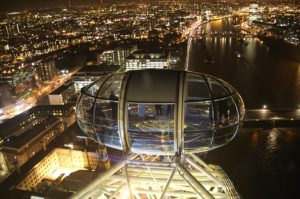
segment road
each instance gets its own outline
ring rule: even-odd
[[[4,122],[3,121],[13,117],[26,111],[36,105],[37,101],[43,98],[48,95],[56,89],[63,85],[64,83],[70,79],[71,79],[72,75],[76,73],[80,68],[81,67],[76,67],[71,71],[67,74],[63,75],[58,75],[51,81],[45,83],[44,85],[34,89],[31,93],[30,96],[25,99],[23,99],[10,106],[0,110],[0,123]]]

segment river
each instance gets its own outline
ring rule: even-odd
[[[271,108],[292,108],[300,106],[300,49],[283,43],[278,45],[272,44],[270,48],[257,38],[248,35],[244,37],[244,42],[238,41],[240,30],[232,26],[232,19],[228,19],[211,22],[204,25],[199,28],[198,32],[204,31],[208,33],[212,31],[227,33],[231,31],[234,34],[226,37],[208,35],[204,36],[199,35],[194,38],[191,45],[189,61],[189,70],[210,74],[222,78],[234,86],[240,93],[243,97],[247,108],[260,108],[265,104]],[[238,52],[241,56],[240,58],[236,57]]]
[[[226,19],[208,23],[198,28],[198,35],[195,35],[191,45],[189,61],[189,70],[210,74],[222,78],[234,86],[239,92],[243,98],[247,109],[260,108],[265,104],[270,108],[297,108],[300,103],[300,52],[299,48],[288,45],[283,42],[272,41],[268,43],[268,47],[263,41],[247,34],[241,41],[240,30],[232,25],[232,19]],[[209,152],[205,157],[207,162],[220,165],[228,174],[242,198],[249,199],[256,198],[300,198],[298,183],[298,177],[300,177],[300,129],[275,129],[241,129],[234,140],[227,145],[216,150]],[[211,30],[214,34],[216,32],[220,35],[200,34],[205,32],[210,34]],[[230,31],[233,33],[229,36]]]

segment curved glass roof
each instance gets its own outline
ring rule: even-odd
[[[93,139],[110,147],[136,153],[165,155],[167,154],[171,155],[177,153],[193,153],[211,150],[226,144],[233,139],[244,118],[245,110],[243,100],[234,88],[224,81],[215,77],[203,74],[183,71],[165,70],[140,70],[106,76],[100,79],[89,86],[82,90],[82,94],[78,100],[76,112],[77,120],[82,130]]]

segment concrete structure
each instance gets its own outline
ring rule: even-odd
[[[42,82],[50,81],[55,77],[57,73],[55,65],[55,61],[53,60],[48,60],[43,62],[42,62],[36,67],[37,71],[37,74],[39,78]]]
[[[133,52],[137,50],[137,46],[136,45],[132,46],[131,45],[127,45],[125,46],[121,46],[117,47],[114,51],[115,55],[115,61],[114,63],[121,66],[122,67],[124,67],[125,66],[126,58]]]
[[[18,189],[25,190],[37,190],[34,192],[40,193],[45,196],[47,195],[46,193],[50,188],[54,189],[56,183],[62,182],[62,179],[70,175],[71,173],[82,170],[95,170],[98,165],[98,154],[94,152],[87,152],[75,150],[57,148],[52,151],[30,170],[17,186]],[[70,187],[74,184],[67,180],[65,183],[65,185]],[[56,187],[64,190],[64,183],[63,185],[56,184]],[[84,181],[85,177],[83,175],[82,180]],[[47,186],[46,182],[50,183]]]
[[[97,62],[100,64],[105,63],[109,63],[121,66],[121,67],[125,66],[125,59],[133,52],[137,49],[137,46],[135,45],[121,45],[123,46],[118,46],[118,47],[112,50],[107,50],[97,55]]]
[[[20,168],[24,164],[37,153],[42,150],[46,150],[47,145],[57,136],[61,134],[64,130],[64,125],[59,120],[52,116],[50,116],[25,132],[19,135],[13,136],[6,140],[3,145],[1,150],[4,155],[10,170],[14,170]]]
[[[104,51],[100,54],[97,57],[97,63],[101,64],[102,63],[115,63],[115,57],[114,50],[108,50]]]
[[[132,70],[151,69],[165,69],[169,68],[168,61],[168,57],[166,53],[162,50],[155,50],[157,51],[151,50],[138,50],[134,52],[131,55],[126,58],[126,70]]]
[[[102,77],[115,72],[120,69],[120,66],[116,65],[108,64],[102,64],[100,65],[89,65],[84,67],[78,71],[72,76],[72,80],[75,84],[76,88],[76,91],[79,91],[84,87],[89,85],[93,82]]]
[[[73,82],[69,81],[54,91],[50,94],[48,96],[50,105],[61,105],[68,104],[70,99],[72,99],[76,94],[76,90],[75,85]]]
[[[74,123],[75,121],[74,107],[71,105],[42,105],[40,106],[35,106],[32,108],[12,118],[5,121],[4,123],[0,124],[0,146],[4,141],[8,139],[12,136],[15,136],[20,135],[28,130],[38,124],[49,116],[53,116],[59,119],[67,127]]]
[[[188,156],[183,163],[179,163],[176,159],[174,164],[171,159],[164,159],[160,156],[147,156],[132,154],[125,159],[125,160],[113,165],[111,169],[103,173],[98,174],[97,178],[87,184],[76,194],[71,197],[72,199],[97,198],[111,198],[115,199],[122,198],[144,198],[148,199],[155,198],[201,198],[210,199],[219,198],[238,199],[240,198],[232,183],[225,172],[218,165],[208,165],[201,160],[198,156],[194,155]]]

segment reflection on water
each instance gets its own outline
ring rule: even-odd
[[[255,131],[252,133],[251,140],[251,146],[255,149],[257,147],[258,143],[258,133],[259,132]]]
[[[208,33],[208,34],[199,36],[192,41],[189,67],[189,70],[211,74],[221,78],[232,84],[239,92],[244,99],[247,109],[261,107],[265,104],[271,108],[279,108],[298,107],[300,99],[300,49],[279,43],[269,42],[269,47],[258,39],[248,35],[241,39],[239,33],[240,31],[232,26],[232,20],[219,20],[205,25],[199,30]],[[268,130],[260,129],[252,130],[242,129],[231,143],[214,151],[209,152],[207,156],[207,161],[212,163],[219,164],[226,171],[243,198],[247,199],[268,198],[300,198],[298,182],[300,175],[300,129],[274,129]],[[225,36],[225,32],[232,31],[233,34]],[[212,32],[218,32],[218,36],[210,34]]]
[[[272,129],[269,133],[268,137],[267,135],[266,144],[266,151],[271,154],[277,151],[278,149],[279,151],[279,145],[277,139],[279,135],[277,134],[280,133],[277,129]]]
[[[189,70],[211,74],[221,78],[232,84],[242,95],[248,108],[256,108],[266,104],[270,107],[297,107],[300,100],[300,78],[299,74],[300,62],[300,48],[296,48],[286,45],[278,45],[269,41],[271,47],[267,46],[257,38],[247,35],[242,38],[239,30],[231,25],[232,20],[219,20],[207,24],[198,29],[200,33],[203,31],[208,34],[196,35],[191,44],[191,48],[189,60]],[[211,34],[217,32],[217,35]],[[239,58],[237,54],[241,55]],[[232,34],[229,34],[230,30]]]
[[[300,194],[298,191],[298,179],[300,176],[300,129],[277,129],[265,130],[261,129],[256,130],[242,129],[231,143],[224,147],[208,153],[207,158],[208,162],[219,164],[226,171],[243,198],[247,199],[258,198],[300,198]]]

